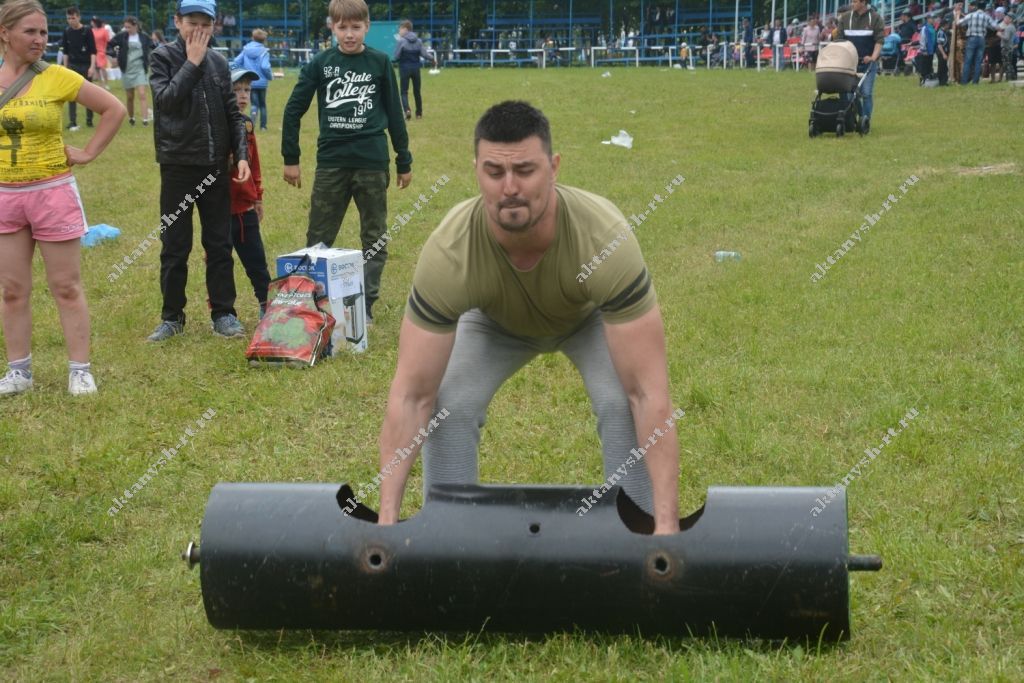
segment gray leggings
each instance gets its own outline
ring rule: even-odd
[[[436,410],[447,409],[450,414],[440,426],[431,433],[422,450],[424,465],[424,498],[432,485],[442,483],[479,483],[478,446],[488,406],[500,386],[539,353],[562,351],[580,371],[596,417],[603,453],[605,477],[610,477],[637,445],[635,426],[628,399],[610,358],[600,312],[595,310],[573,333],[559,337],[529,338],[512,335],[477,309],[461,315],[458,325],[453,350],[437,398]],[[650,514],[653,509],[653,492],[645,462],[627,467],[627,475],[618,482],[634,502]]]

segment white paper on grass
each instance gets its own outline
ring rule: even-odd
[[[427,72],[431,75],[436,75],[440,73],[440,69],[436,68],[432,68]]]
[[[611,77],[612,75],[610,71],[605,71],[601,76],[602,78]]]
[[[610,140],[602,141],[602,144],[608,144],[620,146],[628,149],[632,149],[633,138],[624,130],[620,130],[618,135],[612,136]]]

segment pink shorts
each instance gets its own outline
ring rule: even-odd
[[[38,241],[57,242],[80,238],[86,232],[87,226],[83,208],[74,176],[70,172],[52,178],[16,186],[0,185],[0,234],[11,234],[23,229],[30,229],[33,239]]]

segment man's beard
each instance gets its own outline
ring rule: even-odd
[[[512,233],[521,233],[527,231],[533,224],[532,216],[530,210],[529,204],[521,200],[507,200],[499,203],[497,212],[496,221],[501,228],[506,231]],[[502,220],[502,211],[515,208],[519,210],[523,215],[523,219],[512,222]]]

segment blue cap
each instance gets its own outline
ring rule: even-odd
[[[183,16],[194,13],[199,13],[204,14],[212,18],[216,18],[216,4],[215,0],[180,0],[177,11],[180,16]]]
[[[231,80],[232,84],[243,78],[248,78],[252,81],[260,80],[260,76],[256,72],[242,68],[231,70]]]

